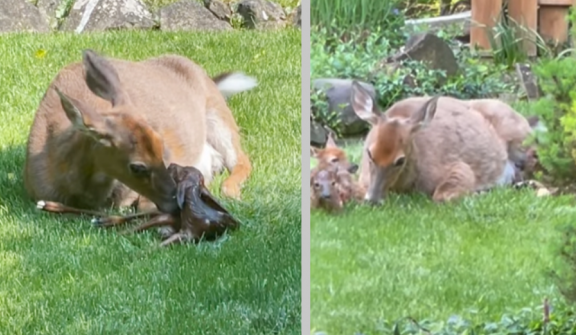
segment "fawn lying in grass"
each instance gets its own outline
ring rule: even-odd
[[[172,163],[168,168],[169,173],[176,183],[177,187],[177,194],[176,199],[180,210],[178,214],[154,212],[123,216],[107,216],[102,213],[68,207],[59,203],[40,201],[37,206],[44,211],[62,213],[88,214],[100,217],[92,220],[93,223],[103,227],[111,227],[126,223],[132,220],[146,216],[151,216],[150,220],[129,231],[131,233],[139,232],[153,227],[166,226],[171,227],[160,246],[164,246],[183,241],[197,241],[201,239],[212,240],[217,238],[229,229],[234,230],[240,227],[240,222],[231,215],[206,188],[203,175],[199,170],[193,167],[183,167]]]

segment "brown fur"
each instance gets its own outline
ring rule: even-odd
[[[327,164],[317,166],[311,170],[310,182],[311,192],[311,208],[320,208],[328,211],[329,212],[339,212],[343,209],[343,204],[337,184],[337,167]]]
[[[383,114],[378,111],[369,94],[359,84],[354,83],[351,101],[354,109],[359,117],[369,122],[372,126],[365,142],[361,169],[362,181],[367,187],[366,200],[375,203],[380,201],[385,190],[406,192],[417,191],[433,196],[434,200],[439,201],[456,199],[468,193],[491,188],[501,183],[504,178],[507,159],[506,146],[493,127],[480,113],[471,113],[468,107],[452,98],[426,98],[425,106],[417,107],[422,98],[406,99],[395,104]]]
[[[346,154],[344,150],[339,147],[334,140],[331,134],[329,134],[325,147],[322,149],[314,147],[310,147],[311,156],[317,159],[319,164],[334,164],[339,167],[349,171],[354,174],[358,168],[358,165],[351,163],[348,159]]]
[[[215,83],[199,65],[181,56],[167,55],[137,62],[102,57],[91,51],[86,51],[82,63],[73,63],[61,69],[50,85],[37,110],[29,135],[24,176],[26,191],[35,200],[50,200],[84,208],[96,208],[111,204],[122,207],[136,204],[139,210],[154,206],[152,202],[162,210],[171,211],[177,207],[173,197],[176,187],[166,171],[166,166],[173,163],[185,166],[198,166],[202,161],[202,152],[208,144],[223,156],[223,165],[232,173],[223,183],[223,194],[233,197],[240,197],[240,184],[250,175],[251,167],[248,158],[241,148],[239,130],[222,94]],[[128,163],[142,163],[150,173],[144,177],[135,175],[128,167]],[[234,155],[221,149],[221,142],[225,141],[226,133],[230,134]],[[217,170],[202,168],[208,182]],[[219,128],[213,129],[208,120],[217,120]]]

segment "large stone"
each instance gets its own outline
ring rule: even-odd
[[[447,77],[457,74],[459,69],[457,60],[451,48],[445,41],[433,34],[427,33],[422,33],[420,34],[416,34],[409,38],[404,48],[404,50],[393,56],[391,61],[396,62],[408,59],[421,61],[427,65],[429,69],[440,70],[445,70]]]
[[[164,31],[180,31],[185,30],[206,31],[210,30],[215,31],[233,30],[232,26],[228,23],[219,19],[209,10],[196,1],[190,0],[182,0],[162,8],[160,11],[160,29]]]
[[[57,19],[56,17],[59,7],[63,5],[64,1],[62,0],[38,0],[36,5],[45,21],[49,23],[49,25],[55,27],[57,23]]]
[[[294,26],[301,27],[301,5],[298,5],[296,9],[294,10],[292,18],[292,22]]]
[[[348,79],[326,78],[321,78],[313,80],[313,85],[314,89],[323,91],[325,93],[329,108],[329,113],[336,113],[339,123],[339,130],[342,136],[350,136],[362,134],[368,129],[368,124],[357,116],[350,103],[351,97],[352,80]],[[373,99],[376,99],[376,93],[374,88],[371,84],[363,82],[358,82],[367,89]]]
[[[0,0],[0,33],[15,32],[48,32],[49,28],[48,24],[39,11],[34,5],[25,0]]]
[[[228,21],[231,17],[233,13],[232,12],[232,11],[228,5],[220,1],[216,0],[204,0],[204,4],[207,9],[220,20]]]
[[[319,147],[323,147],[327,141],[328,132],[324,127],[313,121],[311,121],[310,129],[311,133],[310,144],[313,146]]]
[[[83,32],[128,29],[149,29],[155,26],[152,15],[140,0],[77,0],[73,6],[69,15],[64,22],[61,29],[67,31]]]
[[[282,27],[285,23],[286,15],[281,5],[277,4],[277,3],[265,0],[242,0],[238,5],[238,13],[243,17],[245,27],[252,29],[266,29],[270,28],[272,29]]]

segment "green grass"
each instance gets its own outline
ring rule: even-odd
[[[405,316],[445,322],[451,315],[459,315],[483,322],[498,321],[503,313],[537,305],[546,297],[559,298],[557,290],[547,273],[556,263],[555,254],[559,233],[555,228],[558,224],[570,223],[575,214],[573,201],[566,197],[538,198],[529,190],[501,189],[451,204],[438,205],[421,195],[393,195],[379,208],[350,204],[342,216],[330,216],[319,211],[311,212],[311,328],[331,334],[375,334],[385,320],[393,321]],[[352,160],[359,163],[361,147],[354,144],[348,151]]]
[[[87,35],[3,35],[0,42],[0,184],[0,334],[300,334],[301,266],[301,163],[301,85],[300,81],[301,39],[298,30],[286,30],[281,32],[203,33],[116,32]],[[27,135],[37,106],[50,81],[65,64],[80,60],[83,48],[91,48],[109,56],[138,60],[166,53],[175,53],[187,56],[205,67],[209,74],[238,69],[254,76],[259,80],[259,87],[231,98],[229,103],[243,134],[243,147],[252,159],[254,170],[244,189],[242,202],[223,201],[244,225],[221,242],[179,246],[158,251],[159,238],[155,231],[129,236],[120,236],[117,230],[103,230],[91,226],[88,218],[63,217],[39,212],[24,193],[22,175]],[[222,176],[210,187],[218,197]]]

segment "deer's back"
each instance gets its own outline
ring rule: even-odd
[[[480,189],[491,186],[496,183],[503,173],[507,157],[506,149],[502,141],[497,135],[491,124],[478,113],[470,113],[466,110],[438,108],[435,116],[428,126],[416,133],[414,141],[417,158],[417,168],[418,174],[416,184],[419,189],[430,194],[446,175],[453,164],[459,161],[466,163],[470,166],[476,178],[476,187]]]

